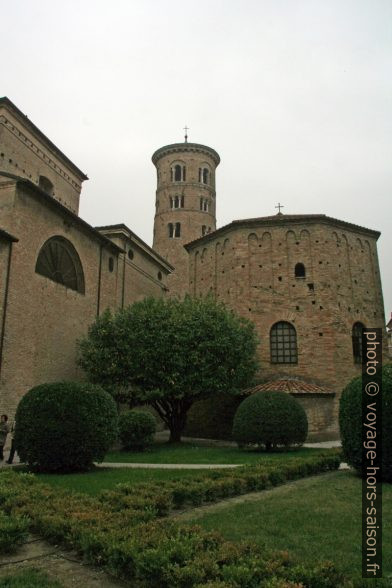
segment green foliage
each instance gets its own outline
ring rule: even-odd
[[[80,342],[80,363],[92,382],[99,383],[114,394],[128,390],[131,404],[146,403],[151,404],[170,429],[172,440],[178,440],[184,427],[187,412],[194,401],[223,392],[233,392],[249,385],[257,368],[255,356],[257,341],[254,326],[251,322],[237,316],[220,303],[216,303],[210,298],[205,299],[187,297],[183,300],[164,298],[158,299],[148,298],[114,314],[105,313],[92,325],[86,338]]]
[[[184,435],[197,438],[230,440],[232,436],[233,419],[237,408],[244,398],[243,396],[225,393],[221,393],[201,400],[194,403],[189,410],[184,431]]]
[[[356,469],[361,476],[362,474],[362,430],[364,420],[362,416],[362,400],[363,396],[362,387],[362,376],[352,379],[343,391],[340,402],[339,420],[343,451],[346,461]],[[392,363],[382,367],[382,446],[381,450],[382,472],[382,480],[386,482],[392,482]]]
[[[291,396],[285,392],[269,391],[254,394],[245,399],[239,406],[234,418],[232,438],[241,446],[257,446],[264,447],[268,450],[281,446],[289,447],[302,445],[306,438],[308,429],[308,424],[306,414],[302,406]]]
[[[113,398],[100,387],[89,383],[62,382],[40,385],[30,390],[20,401],[16,414],[15,446],[21,459],[35,471],[58,472],[86,470],[92,465],[93,461],[102,461],[106,453],[117,437],[117,410]]]
[[[157,518],[167,515],[173,508],[180,508],[185,504],[199,504],[226,496],[233,496],[245,492],[250,488],[264,488],[269,485],[269,472],[276,472],[276,467],[252,466],[229,471],[210,471],[185,485],[181,480],[136,485],[123,483],[113,490],[104,492],[97,498],[48,487],[38,482],[34,476],[7,471],[0,474],[0,508],[11,513],[28,515],[31,520],[31,530],[53,542],[59,542],[82,553],[87,562],[105,567],[117,576],[126,579],[129,584],[142,587],[177,588],[193,588],[204,586],[227,586],[248,588],[273,586],[272,580],[293,581],[300,575],[304,587],[320,586],[331,588],[344,584],[342,578],[333,568],[326,573],[322,584],[312,584],[316,572],[312,567],[299,569],[285,554],[271,554],[253,544],[237,544],[225,540],[217,533],[204,531],[199,527],[179,524],[171,520]],[[340,457],[330,452],[328,455],[296,460],[296,463],[281,466],[281,474],[285,480],[339,467]]]
[[[152,444],[156,428],[156,421],[152,414],[144,411],[132,410],[120,414],[119,421],[119,436],[124,449],[129,450],[143,450],[148,446]]]
[[[0,511],[0,554],[5,554],[15,552],[19,546],[23,544],[27,539],[28,521],[27,517],[11,516],[5,514]]]

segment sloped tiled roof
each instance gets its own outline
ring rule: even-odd
[[[316,394],[329,395],[334,393],[332,391],[321,387],[320,386],[296,379],[286,378],[288,379],[282,379],[272,380],[248,389],[243,392],[248,395],[263,391],[283,391],[292,394]]]

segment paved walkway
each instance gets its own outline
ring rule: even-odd
[[[143,468],[154,469],[193,469],[197,470],[206,469],[223,469],[240,467],[246,464],[177,464],[155,463],[132,463],[126,462],[122,463],[108,462],[94,464],[98,467],[105,468],[130,468],[139,469]]]
[[[83,586],[90,588],[123,588],[126,584],[110,576],[102,570],[83,564],[80,557],[76,553],[63,550],[36,537],[30,536],[26,543],[14,554],[0,556],[0,579],[24,570],[34,568],[47,574],[50,579],[59,581],[64,588],[79,588]]]
[[[225,469],[239,467],[246,464],[165,464],[143,463],[131,463],[127,462],[121,463],[105,462],[96,465],[103,468],[123,468],[154,469],[190,469],[194,470],[213,469]],[[228,441],[205,439],[183,437],[184,443],[195,443],[201,446],[210,447],[237,447],[236,443]],[[316,448],[328,448],[341,447],[341,442],[337,440],[335,441],[330,441],[311,443],[305,443],[303,447]],[[8,457],[9,447],[6,446],[4,452],[5,460],[1,462],[0,463],[0,468],[9,468],[20,463],[19,457],[15,453],[14,463],[10,466],[5,461]],[[169,436],[168,430],[156,434],[156,441],[164,443],[168,440]],[[347,464],[341,464],[341,469],[347,469]]]

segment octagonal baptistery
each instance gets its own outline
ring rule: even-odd
[[[154,231],[153,248],[176,268],[167,283],[171,294],[182,296],[188,291],[189,279],[188,273],[189,265],[188,254],[184,248],[185,244],[215,230],[216,226],[216,210],[215,171],[220,161],[218,153],[212,148],[200,144],[184,142],[185,143],[170,144],[159,149],[151,156],[157,172],[156,209],[154,223]]]
[[[332,397],[332,422],[325,424],[327,434],[338,435],[338,409],[340,394],[345,385],[355,376],[361,374],[361,326],[386,328],[376,242],[381,233],[322,215],[279,215],[235,221],[186,245],[189,256],[189,288],[192,295],[212,293],[240,314],[254,321],[260,338],[259,349],[262,380],[289,377],[304,378],[336,394]]]

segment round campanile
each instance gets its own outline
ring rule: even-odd
[[[156,209],[155,213],[153,247],[161,256],[165,258],[175,267],[175,271],[169,277],[168,284],[171,294],[182,296],[189,291],[189,260],[184,245],[216,229],[216,209],[215,170],[220,161],[218,153],[211,148],[200,144],[184,142],[165,146],[159,149],[153,154],[152,159],[157,171]]]

